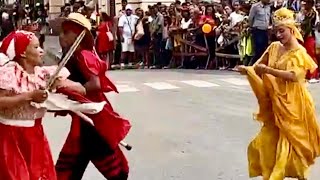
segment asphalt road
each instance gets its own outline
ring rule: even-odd
[[[127,70],[123,71],[112,71],[107,74],[117,84],[121,94],[107,94],[116,110],[125,117],[130,119],[133,127],[126,141],[133,145],[133,151],[126,152],[131,168],[130,180],[248,180],[246,148],[249,142],[259,130],[259,124],[252,119],[252,114],[257,108],[256,100],[251,91],[245,78],[232,72],[220,71],[170,70]],[[62,146],[70,126],[70,118],[55,118],[49,113],[44,123],[54,156],[56,158]],[[91,164],[85,174],[84,180],[100,180],[104,179]],[[318,107],[320,100],[319,91],[320,84],[309,85]],[[320,165],[316,164],[312,169],[310,180],[317,180],[320,176]]]

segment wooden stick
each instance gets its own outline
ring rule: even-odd
[[[52,75],[47,83],[47,85],[46,89],[49,90],[51,88],[60,72],[65,65],[66,65],[70,58],[72,56],[76,49],[77,48],[84,37],[86,33],[87,30],[86,29],[81,32],[81,33],[77,38],[67,53],[64,57],[62,61],[61,61],[54,74]]]

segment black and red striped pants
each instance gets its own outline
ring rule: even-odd
[[[115,149],[111,149],[110,147],[98,133],[95,128],[91,125],[84,121],[79,119],[81,122],[75,123],[76,120],[73,120],[70,132],[62,149],[59,156],[56,166],[58,180],[80,180],[82,177],[89,162],[91,161],[102,175],[109,180],[127,180],[129,171],[128,163],[123,153],[119,146]],[[73,132],[74,126],[78,126],[80,123],[80,132]]]

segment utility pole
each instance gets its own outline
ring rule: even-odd
[[[96,28],[99,26],[100,22],[100,18],[99,5],[99,1],[97,1],[96,4]]]
[[[110,17],[112,17],[116,16],[116,12],[114,11],[116,11],[115,0],[110,0],[110,4],[109,8],[110,12],[109,10],[110,14]]]

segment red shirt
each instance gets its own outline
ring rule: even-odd
[[[201,16],[199,23],[200,27],[201,26],[204,24],[209,24],[211,25],[213,30],[207,35],[212,36],[214,36],[215,35],[214,30],[216,26],[216,23],[212,16],[202,15],[204,16]]]

